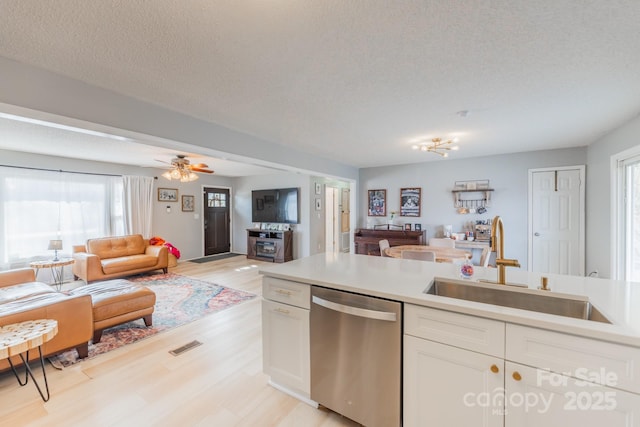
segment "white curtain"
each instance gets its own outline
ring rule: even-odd
[[[123,176],[123,200],[124,222],[124,234],[141,234],[145,238],[150,238],[152,231],[153,184],[155,178],[143,176]]]
[[[121,205],[122,185],[121,177],[117,177],[0,167],[0,268],[11,268],[25,266],[32,260],[53,258],[53,253],[47,250],[50,239],[62,239],[63,249],[59,256],[70,256],[73,245],[84,244],[87,239],[109,235],[115,230],[122,229],[122,214],[116,215],[107,207],[114,205]],[[113,224],[110,229],[106,224]]]

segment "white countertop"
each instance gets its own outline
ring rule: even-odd
[[[549,285],[553,292],[587,296],[594,306],[606,316],[613,324],[571,318],[432,295],[422,293],[436,277],[458,278],[456,264],[439,263],[340,253],[323,253],[285,263],[259,267],[259,272],[267,276],[297,281],[430,307],[583,336],[591,338],[640,347],[640,283],[585,277],[532,273],[516,268],[507,268],[507,282],[527,284],[530,289],[537,289],[542,275],[549,277]],[[496,269],[475,267],[474,279],[496,280]]]

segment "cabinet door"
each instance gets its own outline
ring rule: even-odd
[[[581,381],[562,375],[506,361],[505,379],[506,397],[506,406],[505,427],[565,427],[569,426],[592,427],[614,426],[619,427],[634,427],[640,419],[640,396],[612,388]]]
[[[273,382],[280,385],[302,393],[308,397],[310,392],[310,354],[309,331],[309,310],[266,300],[262,300],[263,341],[263,371],[270,376]]]
[[[503,415],[504,389],[503,359],[498,358],[410,336],[404,334],[404,406],[403,423],[404,427],[445,426],[465,426],[502,427],[504,419]]]
[[[256,258],[256,243],[257,239],[254,237],[248,237],[247,242],[247,258],[254,259]]]

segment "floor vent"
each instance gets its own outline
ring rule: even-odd
[[[169,353],[175,356],[177,356],[198,346],[202,344],[202,343],[196,340],[193,341],[188,343],[180,347],[173,350],[169,351]]]

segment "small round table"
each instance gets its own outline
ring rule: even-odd
[[[38,274],[40,269],[49,268],[51,272],[53,283],[57,290],[60,290],[62,285],[64,282],[64,266],[71,265],[76,261],[72,258],[62,258],[58,260],[53,260],[35,261],[30,263],[30,267],[36,270],[35,274],[37,279]]]
[[[38,391],[42,399],[46,402],[49,400],[50,396],[42,352],[41,345],[50,340],[58,333],[58,321],[50,319],[40,319],[38,320],[32,320],[6,325],[0,327],[0,360],[7,359],[14,374],[20,386],[26,385],[30,376]],[[46,398],[35,378],[29,365],[29,350],[38,348],[39,354],[46,390]],[[14,356],[19,356],[25,368],[25,378],[22,382],[11,359]]]

